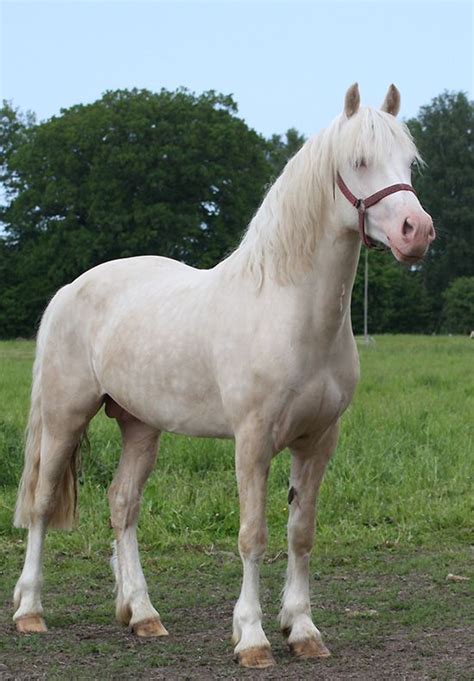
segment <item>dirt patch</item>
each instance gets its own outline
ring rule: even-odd
[[[177,632],[164,640],[139,640],[116,625],[74,625],[66,629],[52,630],[42,637],[21,637],[13,633],[11,627],[1,626],[0,632],[3,642],[9,641],[9,649],[0,666],[0,679],[4,681],[54,679],[62,677],[92,679],[236,679],[245,678],[278,679],[315,679],[333,681],[353,679],[375,680],[386,679],[408,679],[415,681],[427,679],[472,679],[474,675],[474,627],[427,630],[415,636],[408,631],[396,631],[388,635],[375,636],[369,643],[345,642],[326,636],[327,643],[331,646],[333,657],[327,660],[301,661],[291,658],[282,640],[275,635],[270,637],[277,666],[265,671],[242,670],[232,662],[232,651],[228,638],[228,625],[232,607],[230,603],[222,610],[202,609],[196,622],[196,630]],[[205,622],[207,628],[204,633],[197,628]]]

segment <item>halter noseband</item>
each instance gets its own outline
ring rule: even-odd
[[[375,244],[367,235],[365,229],[365,213],[367,209],[389,195],[401,191],[409,191],[417,194],[411,185],[402,183],[389,186],[375,193],[364,199],[358,199],[349,189],[343,180],[339,173],[337,173],[337,184],[342,193],[348,200],[359,212],[359,231],[362,242],[368,248],[374,248]]]

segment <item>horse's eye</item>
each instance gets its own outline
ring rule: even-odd
[[[362,158],[357,160],[356,159],[355,166],[357,168],[364,167],[362,168],[368,167],[364,158]]]

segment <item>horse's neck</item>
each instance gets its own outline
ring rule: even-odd
[[[356,233],[342,231],[327,223],[321,232],[313,256],[313,266],[300,282],[291,285],[293,290],[292,296],[299,311],[298,322],[318,343],[330,345],[341,332],[351,332],[350,315],[351,295],[359,258],[360,244]]]
[[[248,266],[248,255],[251,244],[246,242],[230,256],[215,268],[220,280],[219,287],[228,286],[231,281],[240,294],[245,289],[255,295],[261,304],[272,309],[287,309],[291,324],[295,324],[294,308],[299,310],[297,323],[318,339],[329,344],[341,329],[350,330],[350,300],[360,252],[360,241],[357,233],[342,229],[334,222],[334,218],[325,216],[323,222],[324,228],[313,227],[318,235],[314,251],[311,257],[311,266],[304,271],[295,273],[295,281],[282,284],[275,280],[275,273],[268,260],[264,261],[264,268],[261,274],[261,280]]]
[[[270,304],[273,309],[287,309],[289,318],[293,327],[298,326],[294,333],[310,338],[322,348],[330,349],[336,339],[352,334],[350,315],[350,303],[360,250],[360,243],[357,233],[341,230],[327,223],[321,232],[313,257],[313,265],[298,282],[279,287],[273,280],[265,279],[262,304]]]
[[[350,301],[360,250],[359,234],[341,228],[331,200],[330,188],[317,179],[313,158],[319,138],[307,142],[289,164],[270,190],[253,220],[239,248],[217,267],[222,271],[237,276],[237,282],[245,280],[257,289],[263,288],[265,292],[260,300],[276,305],[285,300],[293,300],[301,312],[301,323],[307,327],[312,324],[314,333],[320,338],[327,338],[329,342],[341,328],[350,329]]]
[[[301,273],[308,270],[318,235],[317,229],[321,222],[321,209],[323,202],[323,192],[312,165],[311,151],[315,141],[308,141],[303,147],[289,162],[280,176],[271,187],[250,224],[241,244],[231,258],[238,268],[251,273],[259,283],[269,277],[282,284],[297,280]]]
[[[327,227],[320,236],[314,255],[314,264],[301,290],[301,296],[305,301],[307,313],[312,322],[315,334],[320,338],[326,338],[329,342],[342,329],[350,329],[350,307],[352,290],[355,278],[360,251],[360,242],[357,234],[352,232],[343,232],[333,227]]]

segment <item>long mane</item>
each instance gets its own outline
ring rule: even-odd
[[[325,130],[309,139],[289,162],[267,193],[260,207],[251,221],[240,245],[230,259],[242,266],[244,271],[254,277],[259,287],[265,277],[269,276],[282,285],[294,282],[312,266],[313,257],[324,225],[324,211],[334,202],[336,173],[339,168],[363,158],[370,164],[385,161],[395,147],[415,160],[421,160],[411,135],[406,125],[391,115],[365,106],[349,120],[342,114]]]

